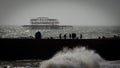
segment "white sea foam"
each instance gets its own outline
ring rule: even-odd
[[[46,61],[41,62],[41,64],[40,68],[100,68],[99,62],[100,64],[101,61],[105,61],[99,56],[100,55],[96,53],[92,50],[89,50],[84,47],[75,47],[77,48],[69,49],[70,48],[65,48],[61,51],[59,52],[50,59],[48,60],[44,60]]]

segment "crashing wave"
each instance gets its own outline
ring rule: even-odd
[[[92,50],[87,49],[84,47],[77,47],[72,49],[66,48],[65,48],[61,51],[59,52],[50,59],[48,60],[44,60],[46,61],[41,62],[41,64],[40,68],[100,68],[100,64],[98,64],[102,61],[105,61],[99,56],[100,55],[96,53]]]

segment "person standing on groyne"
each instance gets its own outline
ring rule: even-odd
[[[41,39],[42,38],[41,33],[39,30],[37,33],[36,31],[35,38],[36,39]]]
[[[59,36],[59,39],[62,39],[62,34],[60,32]]]
[[[69,33],[69,39],[73,38],[72,37],[71,33],[70,35]]]
[[[76,33],[72,33],[72,39],[76,39]]]
[[[80,38],[81,40],[83,36],[81,35],[83,34],[80,34]]]
[[[67,34],[64,34],[64,39],[67,39]]]

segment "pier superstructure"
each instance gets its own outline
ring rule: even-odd
[[[72,26],[66,25],[68,26],[64,25],[59,25],[59,23],[58,19],[53,19],[46,17],[37,17],[39,18],[31,19],[30,21],[30,25],[23,25],[23,27],[25,27],[33,29],[57,29],[68,28],[72,28]]]
[[[31,24],[34,25],[55,25],[59,24],[58,19],[50,19],[47,17],[39,17],[36,19],[31,19]]]

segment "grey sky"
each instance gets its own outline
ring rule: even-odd
[[[65,25],[120,25],[120,0],[0,0],[0,25],[19,25],[30,24],[30,20],[31,18],[44,17],[55,18],[59,19],[60,23],[60,24]]]

